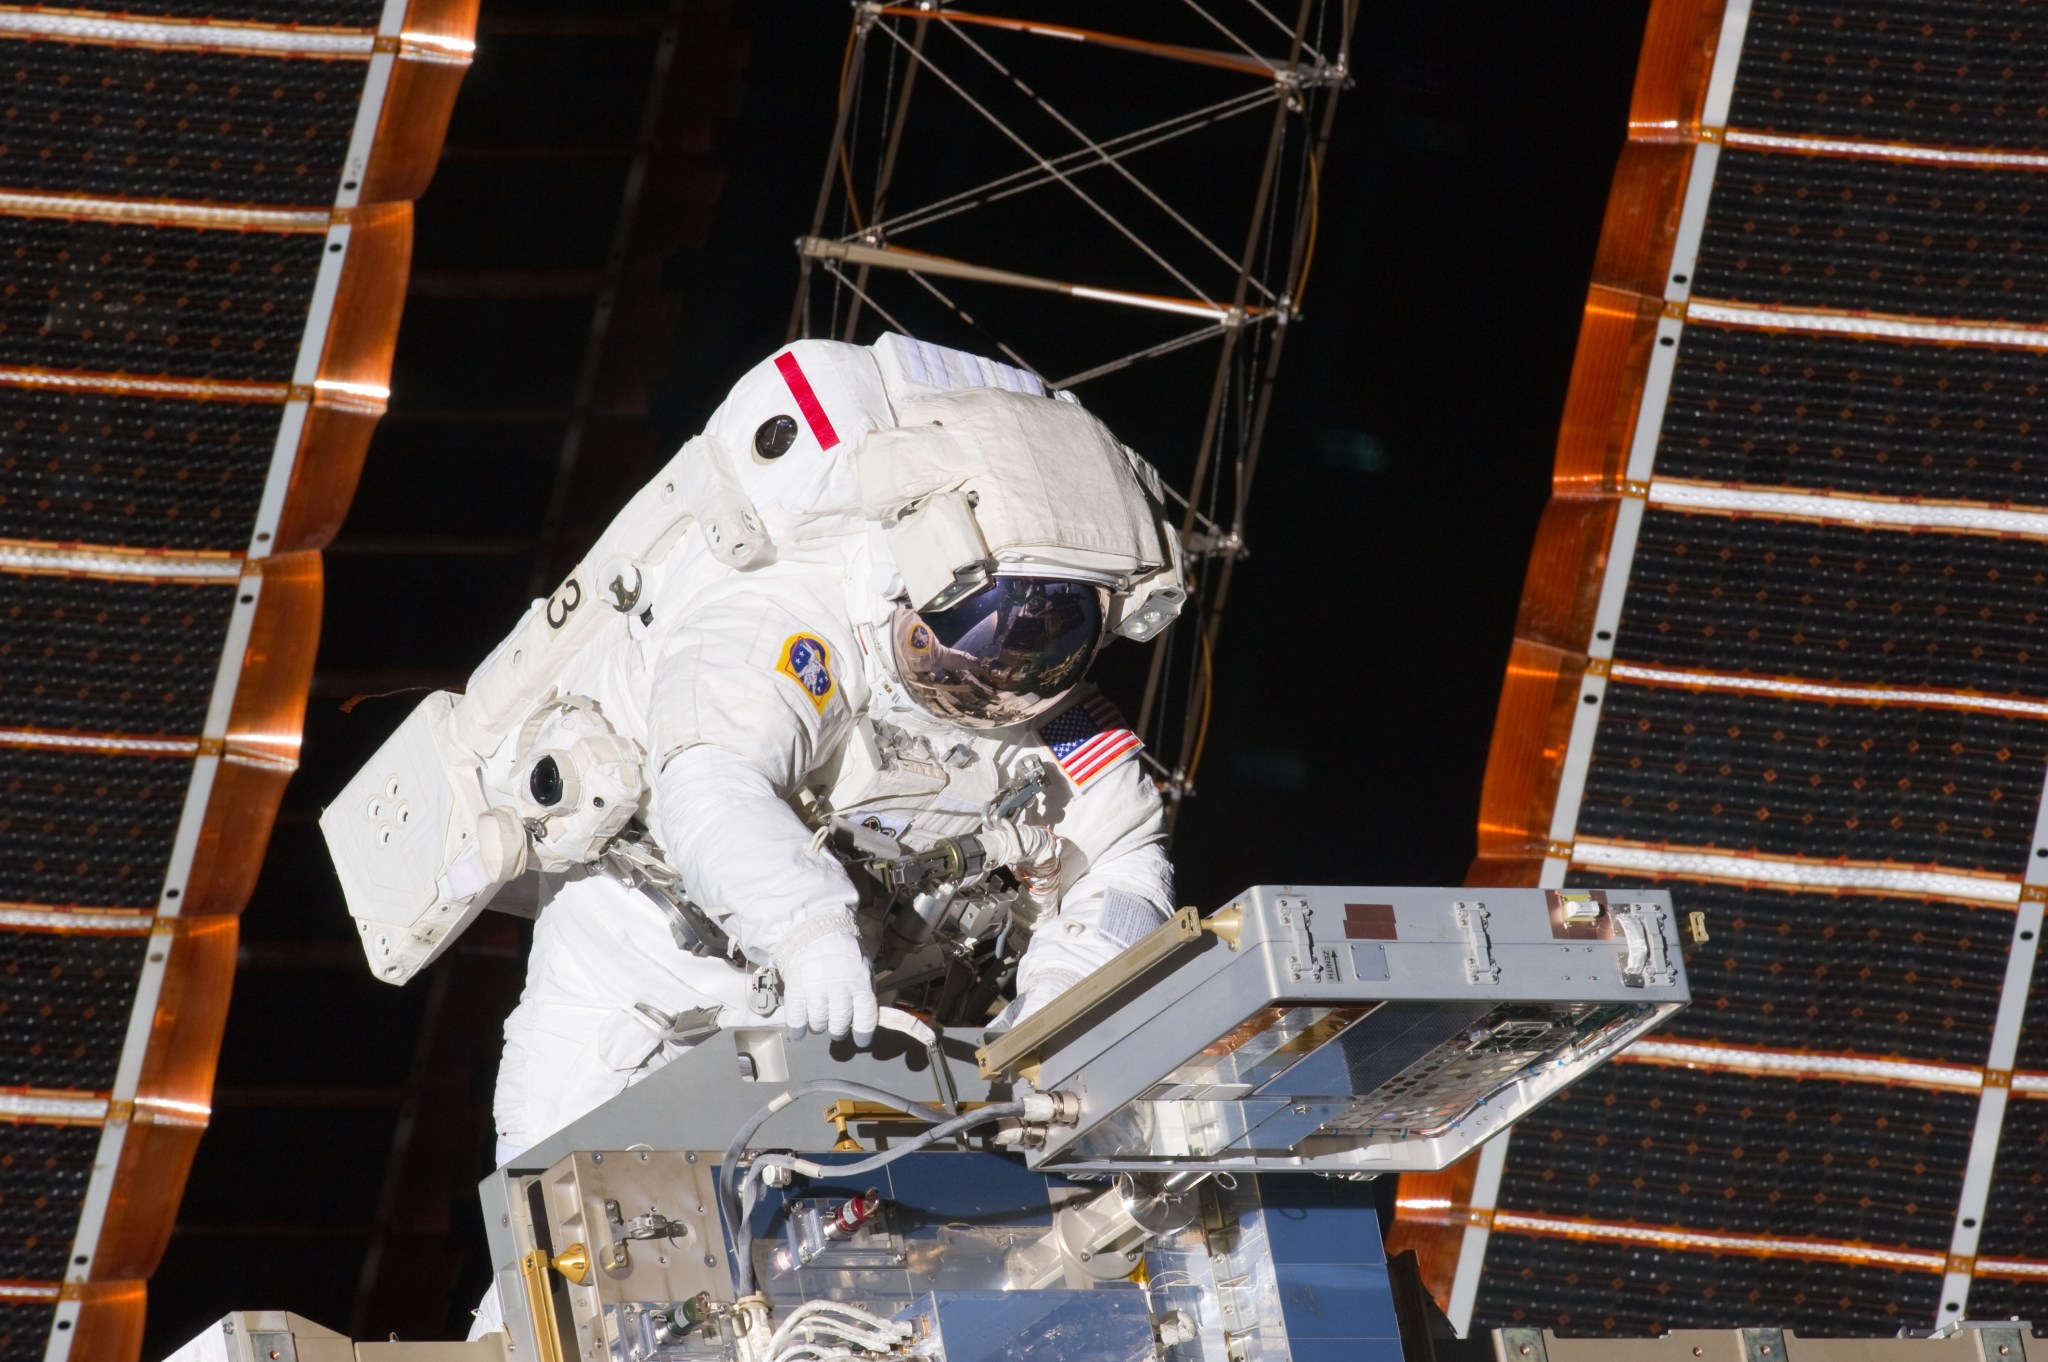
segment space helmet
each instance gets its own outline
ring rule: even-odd
[[[979,589],[942,608],[918,610],[906,598],[898,601],[889,627],[892,667],[911,698],[929,714],[969,727],[997,727],[1027,722],[1054,706],[1081,680],[1104,642],[1110,592],[1094,582],[998,574]]]
[[[971,727],[999,727],[1031,721],[1052,708],[1078,684],[1110,634],[1146,641],[1165,629],[1184,600],[1178,539],[1165,513],[1158,475],[1075,402],[1029,394],[978,388],[903,401],[896,428],[871,433],[858,453],[856,469],[864,510],[880,524],[902,588],[890,618],[885,660],[912,699],[933,717]]]

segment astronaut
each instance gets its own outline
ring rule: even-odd
[[[465,696],[432,696],[322,817],[374,969],[399,983],[441,950],[505,882],[545,871],[525,990],[507,1025],[494,1103],[500,1162],[509,1160],[723,1026],[773,1024],[867,1042],[879,1022],[876,977],[907,1002],[917,981],[962,965],[997,975],[1028,935],[999,1025],[1021,1020],[1165,919],[1173,903],[1160,797],[1138,758],[1139,739],[1083,676],[1111,633],[1148,639],[1169,623],[1181,600],[1177,542],[1162,512],[1156,476],[1075,402],[1046,394],[1030,374],[893,335],[870,347],[798,341],[745,375],[705,428],[626,509],[575,573],[480,667]]]

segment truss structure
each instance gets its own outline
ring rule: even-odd
[[[1082,398],[1162,470],[1182,511],[1192,598],[1180,626],[1154,644],[1136,723],[1174,807],[1194,788],[1213,700],[1215,647],[1235,568],[1247,551],[1247,510],[1286,335],[1301,320],[1316,247],[1321,164],[1347,71],[1357,0],[1301,0],[1289,13],[1256,0],[1193,0],[1131,12],[1149,31],[1133,36],[1062,22],[1054,3],[1033,4],[1029,15],[924,3],[855,5],[831,140],[810,232],[797,242],[801,275],[788,335],[864,340],[885,328],[1003,358]]]

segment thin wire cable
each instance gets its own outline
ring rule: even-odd
[[[1226,329],[1223,324],[1217,323],[1120,357],[1063,379],[1048,386],[1064,390],[1075,388],[1081,384],[1121,370],[1144,360],[1161,356],[1222,335]]]
[[[1089,150],[1102,154],[1102,148],[1090,137],[1042,96],[1028,86],[956,25],[948,24],[948,28],[966,45],[1079,141]],[[1125,165],[1121,159],[1103,156],[1109,167],[1135,188],[1200,244],[1234,271],[1238,263]],[[1269,301],[1274,295],[1254,278],[1254,285]],[[1203,302],[1213,301],[1204,296]]]
[[[1284,91],[1277,87],[1250,91],[1099,142],[1104,151],[1115,148],[1114,156],[1122,157],[1155,147],[1258,108],[1284,96]],[[874,230],[883,236],[907,231],[1056,182],[1032,165],[877,222]],[[1090,153],[1088,148],[1079,148],[1052,158],[1056,166],[1085,161]],[[1100,167],[1104,160],[1072,167],[1077,175]],[[1141,138],[1152,138],[1135,145],[1123,145]],[[981,202],[971,202],[980,194],[989,196]]]
[[[1291,38],[1294,38],[1294,29],[1256,0],[1247,0],[1251,7],[1266,18],[1277,29]],[[1323,60],[1321,53],[1314,47],[1308,44],[1304,37],[1301,47],[1320,64]],[[1319,22],[1326,17],[1328,9],[1327,4],[1317,10]]]
[[[995,1121],[1021,1117],[1025,1109],[1023,1101],[991,1104],[939,1122],[918,1135],[864,1160],[823,1166],[832,1176],[852,1178],[864,1175],[974,1127]],[[764,1168],[779,1167],[801,1172],[802,1166],[817,1167],[809,1161],[782,1154],[762,1154],[753,1161],[741,1183],[737,1214],[732,1224],[736,1265],[742,1274],[741,1295],[752,1294],[755,1281],[751,1262],[753,1237],[744,1194],[745,1188],[758,1180]],[[900,1097],[886,1099],[927,1119],[932,1108],[905,1103]],[[748,1139],[759,1127],[757,1122],[746,1132]],[[764,1122],[769,1112],[756,1118]],[[729,1162],[734,1157],[728,1149]]]
[[[1206,10],[1194,0],[1184,0],[1187,6],[1227,38],[1242,51],[1256,60],[1263,62],[1268,59],[1233,30]]]
[[[1203,678],[1200,722],[1187,766],[1185,778],[1187,785],[1192,787],[1203,756],[1209,731],[1215,687],[1213,650],[1209,634],[1205,631],[1199,635]]]
[[[1315,254],[1319,221],[1320,184],[1318,159],[1311,148],[1306,157],[1310,186],[1307,204],[1309,223],[1303,259],[1293,299],[1293,311],[1298,314],[1301,310]]]
[[[852,218],[857,233],[865,231],[857,204],[847,145],[851,139],[850,135],[840,139],[837,148],[837,157],[846,194],[845,213]],[[849,33],[842,59],[839,81],[839,99],[844,100],[858,27],[856,25]],[[857,105],[852,124],[857,127]]]
[[[719,1193],[736,1246],[752,1244],[737,1166],[752,1140],[769,1119],[798,1100],[825,1093],[885,1103],[919,1118],[942,1123],[948,1120],[947,1114],[935,1108],[913,1102],[879,1088],[855,1082],[829,1078],[808,1080],[798,1083],[748,1117],[727,1147],[718,1171]],[[750,1250],[735,1255],[741,1297],[753,1293],[754,1274]]]
[[[1117,231],[1203,302],[1215,306],[1214,301],[1161,256],[1131,229],[1077,185],[1020,136],[1007,126],[927,57],[909,47],[903,38],[886,25],[879,30],[900,46],[1001,133],[1108,223]]]
[[[900,333],[909,336],[916,333],[895,318],[871,296],[862,290],[840,271],[836,262],[821,259],[819,263],[839,284],[859,298],[861,302],[879,315]],[[835,306],[835,321],[838,312]]]
[[[1019,366],[1044,382],[1042,372],[1022,358],[1017,352],[985,329],[968,313],[917,270],[904,271],[913,280],[929,292],[978,334],[986,338]]]

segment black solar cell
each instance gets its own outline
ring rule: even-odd
[[[2048,67],[2048,17],[2024,0],[1904,0],[1798,3],[1793,0],[1760,0],[1752,7],[1729,119],[1731,127],[1861,140],[2020,150],[2048,145],[2048,112],[2039,97],[2040,72]]]
[[[101,1133],[97,1126],[0,1123],[0,1280],[58,1281],[65,1271]]]
[[[259,56],[210,51],[16,40],[0,50],[9,59],[4,110],[0,110],[0,182],[11,190],[260,205],[329,205],[335,198],[368,66],[367,59]]]
[[[1487,1271],[1481,1282],[1475,1320],[1486,1327],[1522,1324],[1581,1335],[1600,1333],[1655,1334],[1674,1327],[1753,1328],[1762,1320],[1809,1335],[1892,1335],[1903,1327],[1924,1328],[1935,1316],[1941,1277],[1937,1274],[1832,1261],[1679,1251],[1652,1246],[1603,1243],[1496,1233],[1489,1239]]]
[[[1973,535],[1920,535],[1852,526],[1651,510],[1643,517],[1614,653],[1625,662],[1830,682],[2026,694],[2048,693],[2048,655],[2037,623],[2048,610],[2048,542]]]
[[[93,1091],[111,1090],[139,976],[152,939],[147,932],[129,934],[0,930],[0,1086]]]
[[[1643,519],[1615,652],[1623,661],[1839,683],[2048,695],[2048,652],[2039,623],[2048,607],[2048,543],[2033,539],[1869,529],[1850,526],[1650,510]]]
[[[286,26],[375,28],[384,7],[381,0],[120,0],[119,12],[138,17],[163,17]]]
[[[1980,1256],[2028,1258],[2048,1262],[2048,1100],[2010,1093],[2000,1133],[1999,1149],[1977,1249]]]
[[[2032,173],[1935,166],[1899,161],[1753,153],[1730,148],[1721,157],[1693,281],[1695,297],[1766,304],[2021,323],[2048,320],[2048,216],[2034,210],[2043,185]]]
[[[1878,707],[1618,684],[1609,687],[1578,820],[1578,835],[1809,857],[1893,861],[2013,874],[2025,869],[2048,750],[2048,723],[1936,708]]]
[[[281,403],[165,400],[38,388],[0,386],[0,538],[185,550],[241,551],[249,544],[284,409]]]
[[[1609,1066],[1564,1092],[1517,1128],[1509,1149],[1509,1175],[1502,1185],[1501,1209],[1730,1234],[1818,1237],[1914,1249],[1947,1248],[1977,1107],[1976,1094],[1818,1080],[1797,1080],[1630,1064]]]
[[[2015,1069],[2048,1073],[2048,957],[2048,952],[2037,956],[2028,994],[2015,1062]],[[2048,859],[2048,847],[2036,847],[2035,852],[2036,875],[2043,861]]]
[[[1771,332],[1703,325],[1686,328],[1656,454],[1658,476],[1828,490],[1859,495],[2048,504],[2048,386],[2039,355],[2025,350],[1917,345],[1802,332]]]
[[[55,1302],[0,1300],[0,1362],[38,1362],[45,1357],[56,1311]]]
[[[290,379],[324,245],[323,235],[134,226],[0,215],[0,259],[6,265],[9,287],[0,297],[0,363],[67,369],[277,382]]]
[[[110,733],[197,735],[201,734],[237,592],[234,585],[124,581],[25,573],[0,574],[7,628],[0,640],[0,726]]]
[[[1980,1274],[1973,1278],[1969,1298],[1969,1318],[1977,1320],[2020,1320],[2030,1322],[2040,1318],[2047,1282],[2038,1277],[2021,1279]]]
[[[67,750],[0,746],[0,901],[99,907],[153,907],[161,891],[174,836],[193,768],[192,758],[113,756]]]
[[[1659,1038],[1702,1040],[1731,1045],[1887,1056],[1975,1066],[1986,1062],[2014,920],[2010,909],[1921,899],[1787,892],[1727,884],[1670,879],[1655,882],[1670,893],[1679,912],[1705,912],[1711,941],[1687,957],[1694,1004],[1658,1031]],[[1609,876],[1573,870],[1570,884],[1590,888],[1642,886],[1646,876]]]

